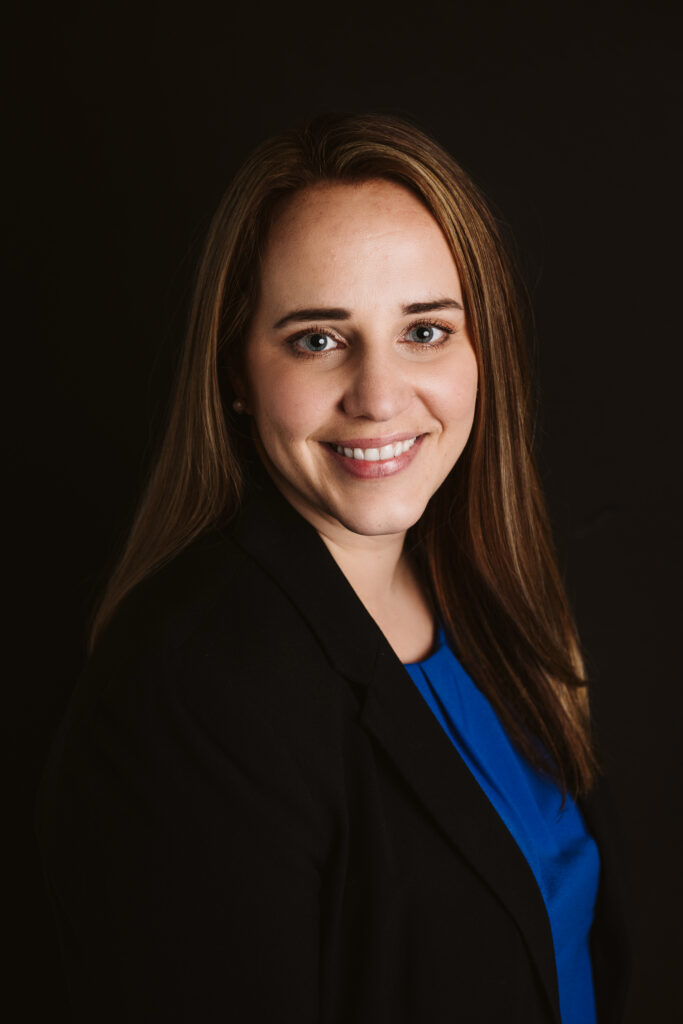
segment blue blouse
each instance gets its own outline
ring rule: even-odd
[[[563,810],[561,793],[553,781],[539,774],[511,743],[492,706],[463,669],[440,628],[438,649],[424,661],[404,665],[419,691],[493,805],[527,859],[542,894],[550,921],[557,971],[562,1024],[595,1024],[596,1018],[589,940],[601,864],[596,844],[587,831],[575,802],[568,795]]]

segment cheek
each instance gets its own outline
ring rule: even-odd
[[[471,426],[475,410],[477,397],[478,375],[476,361],[473,354],[471,359],[459,364],[455,372],[451,374],[444,374],[434,383],[432,394],[435,412],[443,422],[445,429],[449,426],[467,427]]]
[[[320,429],[329,413],[331,400],[326,397],[325,390],[319,384],[315,386],[309,379],[303,383],[295,368],[285,373],[279,368],[277,373],[261,373],[256,387],[252,389],[252,408],[255,421],[262,439],[269,438],[274,442],[281,441],[287,443],[303,440]]]

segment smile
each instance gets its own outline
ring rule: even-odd
[[[349,459],[374,462],[389,460],[396,458],[408,451],[417,440],[417,436],[391,444],[387,444],[379,448],[375,447],[362,448],[358,447],[348,447],[337,444],[333,446],[337,454]]]
[[[427,434],[420,434],[410,437],[400,437],[384,444],[379,443],[380,439],[367,439],[363,445],[361,439],[348,445],[333,442],[323,444],[333,461],[347,474],[359,480],[376,480],[394,475],[406,469],[414,459]]]

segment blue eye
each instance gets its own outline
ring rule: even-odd
[[[331,351],[338,346],[338,343],[329,335],[322,332],[314,331],[293,339],[293,344],[302,351],[309,353],[321,353]]]
[[[450,331],[435,324],[424,323],[415,325],[408,331],[406,336],[408,340],[421,344],[428,345],[439,342],[444,339],[435,337],[435,332],[439,332],[443,335],[451,334]]]

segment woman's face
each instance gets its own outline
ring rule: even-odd
[[[261,458],[285,498],[325,536],[402,534],[414,524],[463,451],[472,426],[477,392],[477,365],[466,327],[459,277],[448,245],[432,216],[408,190],[384,179],[355,185],[338,184],[318,186],[293,195],[274,224],[263,257],[259,303],[247,338],[244,381],[237,388],[248,405]]]

